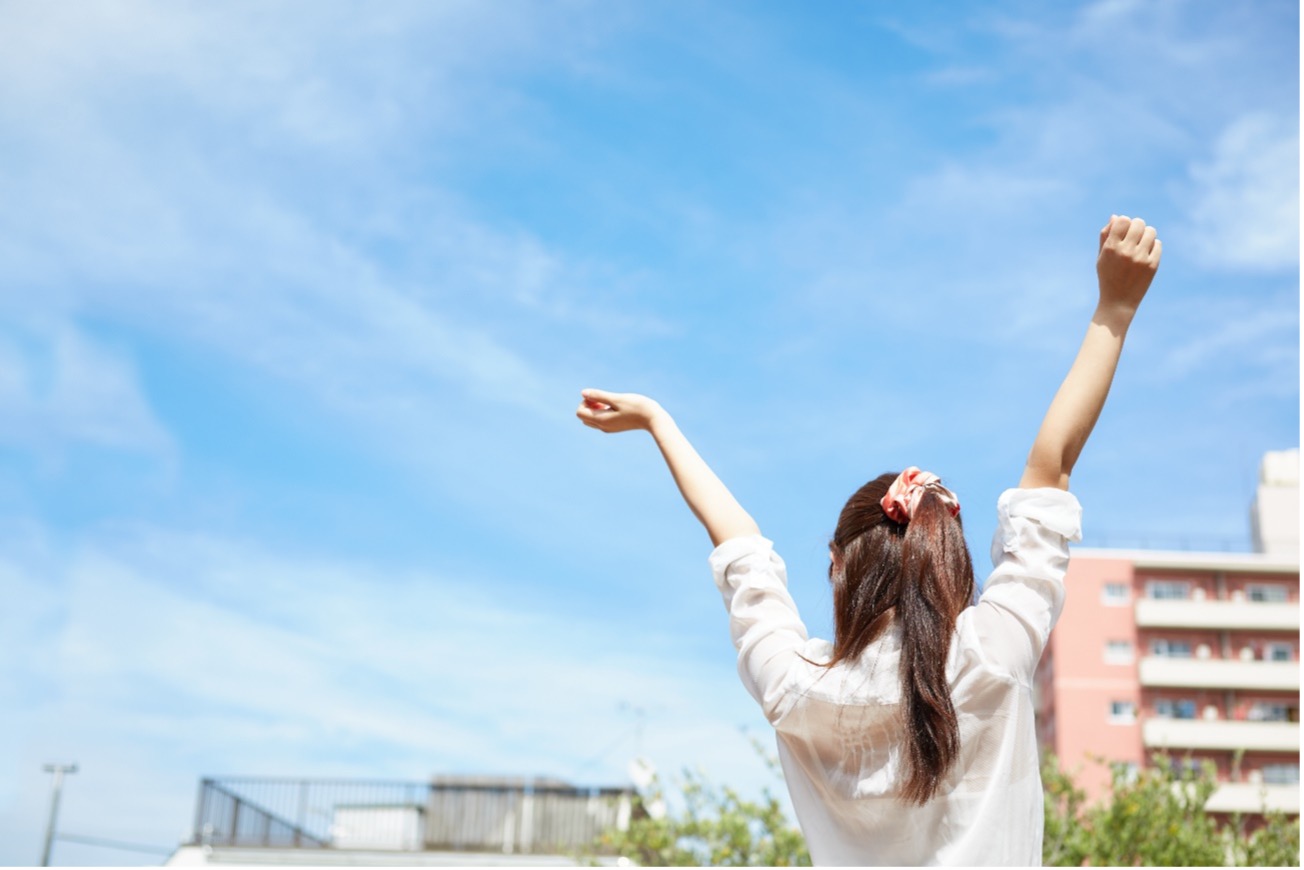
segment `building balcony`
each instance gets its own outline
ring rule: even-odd
[[[1275,811],[1291,814],[1300,814],[1300,790],[1298,785],[1266,785],[1250,783],[1222,783],[1210,797],[1205,806],[1206,811],[1222,813],[1262,813],[1266,811]]]
[[[1144,687],[1205,688],[1300,692],[1300,662],[1245,661],[1229,659],[1178,658],[1155,656],[1141,658],[1139,665],[1139,681]]]
[[[1300,609],[1297,603],[1272,603],[1220,600],[1182,600],[1141,598],[1135,604],[1135,617],[1137,626],[1143,628],[1178,628],[1257,631],[1299,631],[1301,626]]]
[[[1142,722],[1143,743],[1148,749],[1195,750],[1240,750],[1274,752],[1298,752],[1300,748],[1300,727],[1298,723],[1284,722],[1253,722],[1220,720],[1174,719],[1155,717]]]

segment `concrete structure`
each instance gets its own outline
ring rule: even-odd
[[[1260,812],[1265,808],[1299,813],[1300,608],[1298,450],[1265,455],[1251,520],[1257,552],[1236,554],[1163,551],[1073,549],[1067,580],[1069,602],[1038,667],[1034,690],[1039,740],[1070,772],[1081,767],[1077,778],[1092,800],[1108,790],[1111,763],[1142,767],[1160,750],[1177,759],[1213,762],[1222,784],[1207,807],[1218,812]]]
[[[1256,500],[1251,512],[1251,525],[1257,551],[1272,554],[1299,554],[1300,515],[1299,490],[1299,450],[1268,453],[1262,462]]]
[[[619,864],[618,857],[593,855],[596,840],[604,831],[629,829],[635,794],[630,787],[579,787],[557,780],[537,778],[437,776],[426,782],[241,778],[201,779],[192,838],[167,860],[168,865],[226,864],[297,865],[486,866],[490,865],[571,866],[597,859],[603,865]]]

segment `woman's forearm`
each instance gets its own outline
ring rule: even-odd
[[[714,546],[735,537],[759,534],[759,529],[755,521],[741,506],[723,483],[700,456],[667,412],[662,411],[653,417],[648,427],[685,501],[709,534]]]
[[[685,501],[707,531],[716,546],[732,538],[760,533],[757,525],[700,456],[678,428],[673,419],[656,401],[636,393],[616,393],[595,389],[584,389],[576,415],[585,425],[608,433],[645,430],[652,435]]]
[[[1108,310],[1101,307],[1094,315],[1075,361],[1053,400],[1042,423],[1029,456],[1020,487],[1048,486],[1068,489],[1070,475],[1101,413],[1111,387],[1127,331],[1135,312],[1120,309]]]

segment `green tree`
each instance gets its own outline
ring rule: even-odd
[[[768,787],[763,789],[759,800],[746,800],[733,788],[715,786],[700,773],[684,770],[673,812],[667,809],[666,795],[659,778],[654,777],[648,788],[635,798],[631,821],[626,830],[605,832],[590,853],[621,856],[643,866],[810,866],[811,862],[801,831],[789,821],[780,802]],[[748,740],[776,781],[783,781],[778,759],[753,735]]]
[[[1300,819],[1270,812],[1252,832],[1242,818],[1223,819],[1203,810],[1216,785],[1212,768],[1156,755],[1151,766],[1138,772],[1118,765],[1112,771],[1111,792],[1102,801],[1088,806],[1084,792],[1050,755],[1043,762],[1045,813],[1043,860],[1049,866],[1300,866]],[[809,866],[810,858],[800,831],[787,819],[777,798],[766,788],[757,801],[743,799],[733,788],[715,786],[699,773],[684,771],[671,811],[667,811],[664,786],[656,779],[636,801],[628,829],[604,833],[588,855],[618,855],[643,866]],[[753,740],[753,744],[777,776],[778,763]]]
[[[600,837],[594,849],[598,854],[619,855],[643,866],[809,866],[811,862],[801,832],[789,822],[778,799],[766,788],[759,801],[746,800],[730,787],[716,787],[700,774],[684,771],[679,798],[682,808],[667,813],[661,783],[655,779],[645,795],[636,797],[631,820],[625,831],[608,831]]]
[[[1237,841],[1238,849],[1244,849],[1236,854],[1237,864],[1241,866],[1300,866],[1300,821],[1298,817],[1291,819],[1280,812],[1267,814],[1264,826],[1255,831],[1248,837]]]
[[[1299,820],[1270,813],[1261,827],[1246,836],[1243,818],[1221,820],[1203,809],[1217,786],[1212,765],[1192,765],[1189,760],[1158,754],[1150,767],[1137,771],[1118,765],[1113,768],[1110,795],[1100,802],[1087,807],[1085,797],[1051,755],[1045,759],[1042,772],[1045,789],[1045,834],[1042,859],[1047,866],[1111,865],[1116,866],[1299,866]]]

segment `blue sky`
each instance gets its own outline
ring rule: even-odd
[[[974,555],[985,565],[997,494],[1017,480],[1027,446],[1091,316],[1097,231],[1112,212],[1141,216],[1160,227],[1165,262],[1131,334],[1111,402],[1075,473],[1089,544],[1178,534],[1248,546],[1248,510],[1261,453],[1299,445],[1298,5],[1288,2],[888,3],[139,3],[0,3],[0,637],[0,864],[38,861],[48,792],[44,761],[77,760],[60,815],[67,832],[170,846],[189,830],[197,779],[214,774],[421,779],[433,773],[549,774],[588,784],[620,783],[639,750],[668,774],[690,765],[748,790],[771,781],[739,729],[765,737],[764,722],[737,682],[723,612],[705,566],[709,547],[644,437],[601,437],[572,418],[580,387],[643,391],[659,398],[781,549],[812,633],[829,633],[825,542],[844,498],[870,476],[914,463],[939,473],[960,493]],[[60,843],[58,863],[138,863],[150,856]]]

